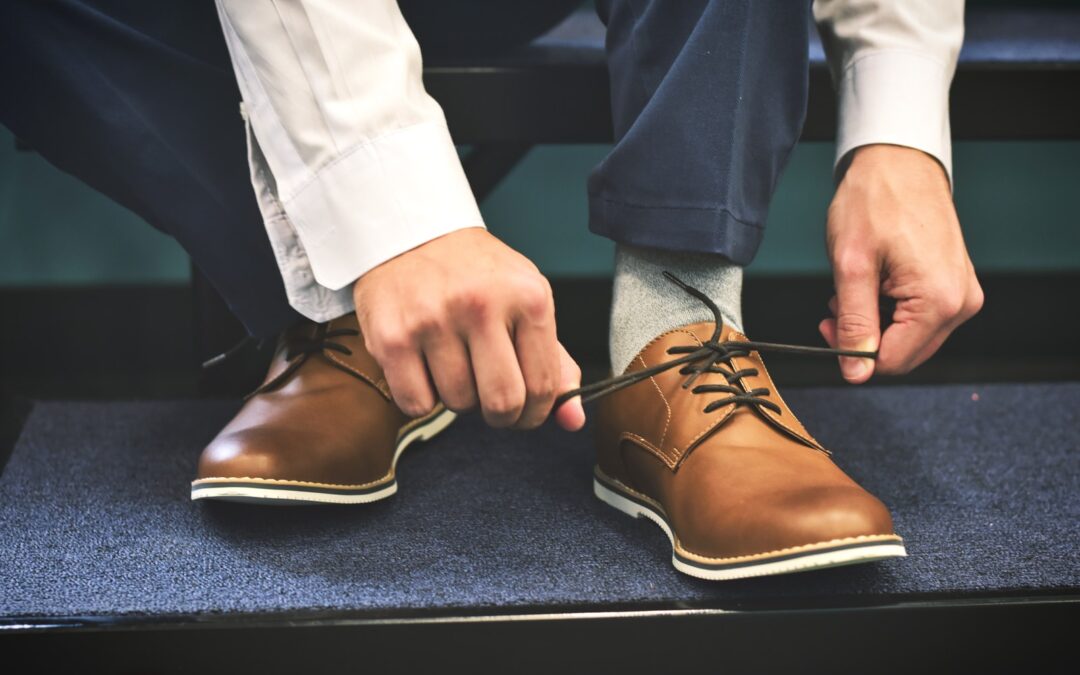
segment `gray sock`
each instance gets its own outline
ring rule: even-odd
[[[719,306],[725,323],[742,330],[741,303],[742,269],[719,254],[678,252],[621,245],[616,246],[615,272],[609,344],[612,369],[615,374],[622,373],[642,348],[658,335],[683,325],[712,320],[714,316],[705,305],[663,277],[662,271],[669,271],[710,297]]]

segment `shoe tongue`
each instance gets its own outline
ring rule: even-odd
[[[711,321],[699,322],[701,323],[690,324],[677,329],[685,333],[691,333],[702,343],[708,341],[712,336],[715,329],[715,324]],[[746,341],[746,337],[736,330],[729,324],[724,323],[721,328],[721,332],[718,338],[718,342],[724,342],[725,340]]]
[[[690,346],[697,347],[711,339],[716,325],[710,321],[685,325],[671,330],[657,337],[645,347],[628,367],[628,371],[637,370],[653,365],[679,358],[680,354],[670,354],[666,351],[673,346]],[[722,343],[726,340],[739,341],[746,341],[746,337],[725,323],[722,328],[717,341]],[[711,378],[724,376],[711,373],[702,373],[698,378],[698,383],[703,383]],[[678,374],[674,376],[681,381],[686,377]],[[677,368],[668,372],[677,374]]]
[[[307,320],[301,321],[286,331],[279,340],[278,347],[265,381],[268,382],[281,375],[295,361],[286,358],[292,344],[309,344],[313,341],[339,345],[348,351],[326,347],[309,353],[306,357],[298,353],[293,358],[304,358],[295,376],[310,376],[312,371],[326,373],[336,378],[353,376],[370,384],[390,401],[391,395],[380,366],[366,350],[355,313],[351,312],[323,324]],[[356,334],[327,335],[342,329],[356,331]]]
[[[344,329],[350,329],[359,330],[358,320],[355,312],[349,312],[328,322],[327,330]]]

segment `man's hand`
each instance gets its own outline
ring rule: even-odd
[[[929,155],[915,149],[890,145],[869,145],[858,148],[829,208],[827,227],[827,248],[834,274],[836,293],[828,305],[834,316],[821,321],[819,329],[831,347],[879,352],[877,361],[840,356],[841,371],[847,382],[864,383],[874,374],[903,374],[930,358],[955,328],[981,310],[984,297],[964,244],[947,177],[941,165]],[[892,323],[881,333],[878,302],[881,294],[897,301]]]
[[[365,345],[383,369],[396,404],[408,415],[417,417],[428,413],[440,399],[450,409],[461,412],[479,405],[487,422],[495,427],[535,428],[549,416],[555,395],[580,385],[580,369],[557,340],[553,300],[548,282],[530,261],[481,228],[469,228],[446,234],[379,265],[355,281],[353,293]],[[560,407],[555,418],[568,431],[582,428],[585,413],[578,398]]]

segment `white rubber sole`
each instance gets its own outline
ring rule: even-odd
[[[289,505],[316,504],[362,504],[374,502],[390,497],[397,492],[396,465],[404,450],[414,442],[429,440],[447,428],[457,417],[456,413],[446,408],[427,419],[418,420],[398,441],[393,459],[390,473],[385,479],[369,485],[355,486],[341,486],[295,481],[248,478],[226,479],[204,479],[192,483],[191,500],[206,499],[246,503]]]
[[[707,563],[688,559],[679,554],[674,533],[662,514],[644,502],[620,490],[612,484],[599,478],[594,478],[594,493],[603,502],[630,516],[637,518],[647,518],[657,524],[664,531],[672,545],[672,563],[677,570],[693,577],[708,580],[728,580],[782,574],[871,562],[888,558],[906,556],[904,545],[899,539],[882,541],[845,541],[832,546],[825,545],[798,552],[778,552],[773,556],[761,556],[751,560],[744,559],[734,559],[730,562]]]

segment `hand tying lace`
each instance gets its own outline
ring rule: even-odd
[[[647,379],[659,373],[681,366],[679,373],[688,376],[681,388],[689,388],[702,373],[724,374],[727,384],[701,384],[690,389],[693,394],[725,393],[730,395],[709,402],[703,410],[707,413],[730,404],[763,406],[779,414],[782,408],[767,398],[771,392],[766,388],[745,389],[739,386],[742,377],[758,375],[758,370],[752,368],[736,370],[731,358],[749,355],[751,351],[766,351],[816,355],[845,356],[876,358],[878,352],[870,352],[748,341],[719,340],[724,322],[716,304],[702,292],[690,286],[671,273],[664,271],[664,277],[705,304],[713,313],[715,327],[711,337],[700,346],[688,345],[674,346],[667,350],[668,355],[683,354],[679,357],[641,370],[627,373],[593,383],[564,393],[555,399],[554,409],[576,396],[582,396],[582,401],[587,402]]]

